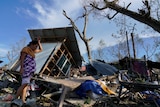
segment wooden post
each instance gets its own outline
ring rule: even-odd
[[[66,93],[67,93],[69,88],[63,85],[62,86],[63,90],[60,98],[58,103],[57,107],[63,107],[63,105]]]
[[[128,34],[126,30],[126,36],[127,44],[128,56],[130,59],[130,51],[128,39]]]
[[[135,48],[134,37],[132,36],[134,36],[132,32],[131,35],[132,43],[133,49],[134,59],[136,59],[136,52]]]

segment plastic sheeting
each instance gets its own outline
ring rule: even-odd
[[[104,62],[102,62],[97,60],[94,60],[90,61],[90,62],[92,66],[92,67],[96,69],[98,74],[104,75],[108,75],[109,77],[109,75],[113,75],[117,73],[118,73],[118,69],[117,69],[113,66]]]
[[[91,80],[87,80],[81,84],[76,91],[76,95],[77,94],[81,97],[86,97],[87,92],[90,91],[94,92],[95,94],[102,95],[107,95],[107,93],[105,93],[101,87],[98,82]]]
[[[109,88],[99,81],[97,80],[86,80],[85,82],[81,83],[81,84],[76,90],[76,94],[83,98],[83,97],[87,97],[87,92],[91,91],[92,92],[95,94],[103,96],[105,96],[109,94],[114,94],[114,92],[109,89]]]

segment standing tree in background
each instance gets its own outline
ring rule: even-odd
[[[127,23],[128,20],[127,20],[125,15],[121,14],[123,15],[121,15],[114,19],[115,22],[118,27],[120,27],[120,28],[117,32],[117,34],[112,34],[112,38],[113,37],[117,39],[117,45],[113,46],[112,49],[111,49],[108,51],[110,55],[111,54],[112,57],[117,59],[119,60],[125,57],[129,57],[129,58],[136,55],[135,46],[132,45],[134,44],[132,44],[134,40],[129,38],[131,38],[131,34],[130,36],[131,32],[133,35],[135,24],[133,26],[131,22]],[[139,42],[135,43],[138,44],[138,43]]]
[[[84,14],[78,18],[84,18],[84,25],[82,33],[80,31],[77,26],[76,26],[74,21],[70,18],[64,10],[63,9],[63,14],[70,22],[70,23],[74,29],[79,35],[81,39],[82,39],[85,44],[87,50],[88,58],[90,61],[91,59],[91,51],[89,45],[89,41],[90,41],[94,38],[92,37],[88,39],[86,36],[86,33],[88,21],[88,18],[90,11],[89,12],[85,6],[84,7]]]
[[[106,45],[103,39],[102,38],[99,42],[99,45],[96,51],[97,52],[95,52],[91,55],[95,58],[93,59],[105,60],[106,55],[105,52],[104,47],[105,49]]]
[[[119,13],[123,14],[132,18],[136,20],[149,26],[155,30],[156,31],[160,33],[160,19],[159,21],[160,17],[159,14],[160,10],[159,6],[159,1],[157,0],[154,1],[150,0],[150,4],[147,0],[142,1],[144,5],[144,8],[140,9],[136,9],[139,11],[137,12],[133,11],[128,9],[131,4],[130,2],[127,6],[128,7],[123,7],[118,4],[119,0],[115,0],[111,1],[107,0],[103,0],[105,1],[102,1],[102,3],[98,3],[95,1],[93,1],[90,5],[98,10],[102,11],[106,9],[110,9],[116,11],[116,12],[111,18],[109,14],[108,13],[105,17],[109,18],[107,19],[112,19]],[[156,15],[152,13],[151,6],[153,7],[152,5],[156,6],[157,7],[154,13],[156,13]],[[103,3],[103,4],[105,5],[101,6],[99,5]],[[152,3],[154,4],[151,4]]]
[[[99,42],[99,45],[98,50],[97,48],[99,58],[102,59],[104,58],[104,54],[103,50],[105,46],[105,43],[103,39],[102,38]]]
[[[146,54],[146,59],[149,60],[156,52],[156,51],[160,49],[159,45],[160,43],[160,39],[156,37],[151,38],[153,39],[153,43],[149,42],[145,43],[143,42],[145,41],[141,40],[141,45],[144,50],[144,51]],[[158,57],[159,57],[160,56],[156,54],[155,56]],[[160,60],[156,60],[159,61],[160,61]],[[158,59],[160,58],[156,58]]]
[[[110,20],[114,18],[115,18],[116,15],[120,13],[136,20],[137,21],[142,23],[148,26],[148,30],[150,26],[153,30],[158,32],[159,34],[160,32],[160,4],[159,0],[142,0],[143,6],[144,7],[137,8],[137,11],[130,10],[129,7],[133,3],[130,3],[126,6],[122,6],[119,4],[120,0],[111,0],[113,1],[107,0],[103,0],[105,1],[91,1],[93,2],[89,4],[96,9],[96,15],[99,12],[100,15],[105,17],[109,19]],[[147,59],[152,58],[150,57],[154,55],[152,54],[156,54],[157,60],[160,56],[160,51],[158,54],[156,50],[157,50],[159,46],[158,43],[157,45],[158,41],[154,41],[152,48],[151,47],[151,46],[143,44],[143,48],[146,53],[147,57]],[[112,15],[112,17],[109,11],[107,13],[106,9],[111,9],[109,10],[116,13]],[[133,34],[132,36],[134,36]],[[104,13],[106,14],[103,14]]]
[[[11,62],[17,57],[19,56],[21,50],[26,44],[26,38],[25,37],[23,38],[19,41],[17,42],[13,45],[11,45],[11,49],[12,50],[8,51],[7,56],[8,60]]]
[[[117,45],[113,46],[107,50],[107,51],[110,56],[111,57],[115,59],[115,60],[119,60],[125,57],[126,55],[127,57],[127,46],[125,42],[119,42]],[[111,59],[111,58],[110,57],[110,59]]]
[[[100,16],[104,15],[107,18],[111,20],[112,19],[119,13],[123,14],[124,15],[134,19],[138,21],[138,22],[142,22],[144,24],[149,26],[155,30],[155,31],[160,32],[160,27],[159,29],[160,23],[159,18],[160,20],[159,13],[159,7],[160,5],[158,4],[157,8],[154,8],[154,13],[157,13],[156,15],[154,14],[154,16],[151,7],[152,7],[158,3],[160,2],[157,0],[153,2],[153,1],[149,3],[148,0],[144,0],[143,2],[143,6],[144,8],[137,9],[138,11],[139,12],[132,11],[128,9],[130,5],[133,5],[130,3],[126,6],[120,6],[118,3],[119,0],[114,0],[112,1],[108,0],[100,1],[99,3],[95,0],[90,0],[91,3],[90,4],[92,8],[93,10],[93,8],[97,11],[98,9],[99,13],[95,14],[97,17],[100,13]],[[91,59],[91,54],[90,49],[88,43],[92,38],[88,39],[86,37],[86,28],[88,20],[88,14],[91,12],[87,10],[85,6],[84,9],[85,10],[84,14],[80,17],[85,19],[83,32],[81,33],[75,24],[75,23],[72,19],[68,17],[65,11],[63,11],[64,16],[68,19],[70,20],[71,24],[74,28],[77,33],[78,33],[80,37],[84,42],[86,46],[87,49],[88,59]],[[119,60],[121,58],[128,53],[126,49],[128,47],[124,48],[123,41],[120,41],[117,49],[125,49],[122,53],[122,50],[116,51],[113,49],[113,56],[117,56]],[[113,9],[112,14],[114,10],[115,12],[115,13],[111,18],[110,14],[106,14],[106,8],[107,9],[111,9],[112,11]],[[126,32],[127,30],[129,37],[131,33],[134,34],[134,32],[132,32],[127,29],[125,29],[124,32],[125,32],[124,34],[126,37]],[[103,3],[105,5],[100,5]],[[114,52],[118,52],[116,53],[114,53]],[[104,13],[105,13],[105,14],[101,14]],[[131,35],[134,36],[136,35]],[[119,47],[121,46],[122,48]],[[136,38],[135,36],[134,38]],[[155,17],[156,16],[158,17]],[[137,51],[137,48],[136,49]]]

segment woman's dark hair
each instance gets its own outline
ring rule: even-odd
[[[34,45],[38,44],[38,41],[37,40],[33,40],[30,42],[29,43],[27,46]]]

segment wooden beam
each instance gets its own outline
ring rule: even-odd
[[[65,86],[63,86],[63,90],[60,98],[58,103],[57,107],[63,107],[64,100],[66,95],[69,90],[69,88]]]

